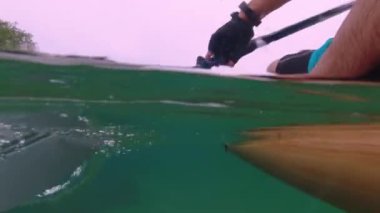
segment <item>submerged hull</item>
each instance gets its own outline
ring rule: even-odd
[[[380,177],[380,125],[358,124],[354,125],[337,125],[288,127],[256,130],[250,134],[252,141],[232,146],[228,148],[253,164],[275,176],[282,179],[299,188],[350,212],[380,212],[380,206],[378,196],[380,189],[379,181]]]

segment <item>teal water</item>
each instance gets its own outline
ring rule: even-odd
[[[310,196],[263,172],[224,150],[224,144],[239,143],[247,137],[243,133],[256,128],[308,124],[371,122],[377,121],[377,102],[374,98],[380,91],[377,87],[355,86],[313,85],[288,83],[263,82],[198,75],[158,72],[118,71],[84,67],[62,67],[8,62],[2,68],[0,107],[0,120],[11,130],[15,128],[32,129],[37,132],[49,132],[53,135],[37,145],[22,148],[10,156],[4,156],[0,163],[13,165],[22,153],[27,153],[39,146],[46,147],[48,143],[57,145],[48,149],[36,151],[36,156],[51,154],[51,160],[28,158],[30,162],[27,173],[31,176],[21,179],[16,173],[0,181],[14,180],[5,195],[14,193],[14,199],[7,204],[3,202],[3,211],[15,213],[32,212],[160,212],[164,213],[179,212],[342,212],[329,204]],[[352,94],[360,100],[337,95],[309,95],[305,90]],[[60,158],[55,159],[54,150],[62,150]],[[31,196],[19,198],[25,189]],[[51,79],[61,79],[64,83],[52,83]],[[16,85],[7,84],[8,79],[16,80]],[[71,144],[64,149],[58,148],[61,144]],[[42,170],[51,172],[41,173]]]

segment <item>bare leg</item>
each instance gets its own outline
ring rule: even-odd
[[[379,62],[380,58],[380,0],[357,0],[356,4],[336,35],[335,40],[312,72],[312,75],[319,76],[330,76],[336,78],[355,78],[365,74]]]
[[[286,78],[311,78],[346,79],[351,79],[359,77],[365,74],[380,62],[380,0],[357,0],[352,10],[340,28],[331,45],[312,72],[307,75],[293,75],[283,76]]]

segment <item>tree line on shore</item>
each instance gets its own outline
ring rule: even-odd
[[[33,35],[17,27],[17,23],[13,23],[6,21],[0,19],[0,50],[7,51],[24,51],[31,52],[36,51],[37,46],[35,42],[33,40]]]

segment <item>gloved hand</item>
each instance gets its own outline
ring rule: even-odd
[[[236,12],[231,15],[232,19],[216,31],[211,37],[208,48],[209,51],[206,56],[207,59],[213,58],[215,60],[221,65],[228,65],[233,66],[241,57],[245,55],[247,49],[250,42],[254,35],[253,28],[253,24],[247,21],[240,18],[238,12]]]

